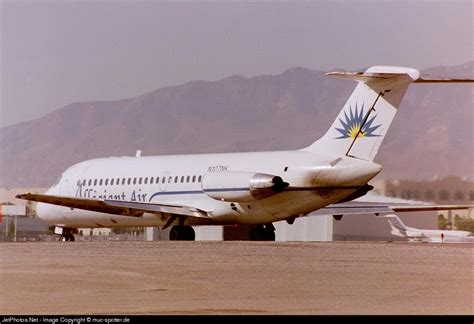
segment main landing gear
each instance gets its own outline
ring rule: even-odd
[[[275,241],[275,229],[272,223],[268,224],[255,226],[250,232],[250,240],[253,241]]]
[[[64,228],[56,227],[55,230],[55,234],[60,234],[59,241],[71,241],[71,242],[75,241],[75,238],[73,234],[74,230],[70,228]]]
[[[194,230],[191,226],[187,225],[176,225],[171,228],[169,235],[169,239],[171,240],[175,240],[194,241],[195,239],[195,234]]]
[[[73,234],[71,233],[67,233],[69,234],[64,234],[60,236],[59,241],[75,241],[75,238]]]

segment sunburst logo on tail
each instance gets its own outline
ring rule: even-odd
[[[350,105],[349,110],[349,117],[344,110],[344,120],[341,118],[339,118],[342,128],[335,128],[342,135],[335,139],[349,138],[364,137],[375,137],[380,136],[373,133],[377,129],[382,125],[378,125],[372,126],[372,125],[377,115],[376,115],[369,119],[361,129],[364,119],[364,107],[363,103],[359,113],[357,103],[355,106],[355,112]]]

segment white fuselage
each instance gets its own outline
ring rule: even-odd
[[[474,242],[474,238],[469,231],[445,230],[436,230],[420,229],[409,227],[407,227],[405,236],[404,234],[398,236],[408,237],[407,238],[412,241],[418,241],[436,243],[443,243],[441,242],[450,243]]]
[[[341,157],[328,156],[306,151],[281,151],[271,152],[209,154],[138,157],[114,157],[84,161],[73,166],[64,172],[57,184],[50,188],[46,194],[72,197],[185,206],[197,208],[206,212],[214,224],[264,224],[303,215],[340,200],[357,190],[380,172],[381,166],[375,163],[345,156]],[[211,197],[202,189],[202,179],[208,173],[233,171],[267,174],[281,177],[290,186],[283,191],[267,198],[241,202],[223,201]],[[38,216],[51,224],[72,227],[161,226],[166,220],[166,216],[153,213],[146,213],[141,217],[133,217],[94,212],[48,204],[39,203],[37,208]],[[225,190],[229,191],[246,189],[229,184]]]

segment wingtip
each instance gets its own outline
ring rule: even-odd
[[[29,193],[22,193],[24,194],[19,194],[15,196],[15,198],[20,199],[26,199],[27,201],[27,197],[31,194]]]

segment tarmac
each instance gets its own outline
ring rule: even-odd
[[[30,314],[71,315],[244,314],[351,314],[417,314],[474,314],[474,244],[434,244],[389,242],[246,242],[242,241],[222,242],[117,242],[106,241],[102,242],[54,242],[0,243],[0,315],[26,315]]]

